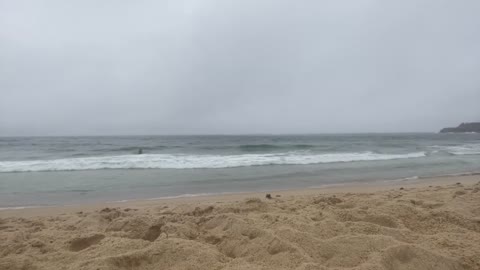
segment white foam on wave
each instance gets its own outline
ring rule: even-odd
[[[47,171],[65,171],[88,170],[111,169],[188,169],[211,168],[225,168],[255,166],[270,165],[300,165],[328,163],[364,161],[375,161],[401,159],[416,158],[427,156],[425,152],[419,152],[404,154],[380,154],[371,152],[355,153],[305,154],[307,153],[290,152],[278,154],[254,154],[232,155],[196,155],[174,154],[155,154],[133,155],[110,156],[48,160],[22,161],[6,161],[0,162],[0,172],[24,172]]]
[[[480,144],[463,144],[465,145],[451,146],[440,146],[436,145],[432,148],[438,149],[442,151],[444,151],[454,155],[480,155]]]

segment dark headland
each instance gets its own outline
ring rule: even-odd
[[[449,128],[445,128],[440,131],[440,133],[469,133],[471,132],[480,133],[480,122],[474,122],[470,123],[463,123],[461,124],[457,127]]]

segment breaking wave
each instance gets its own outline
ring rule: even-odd
[[[50,160],[6,161],[0,162],[0,172],[23,172],[56,171],[96,170],[105,169],[176,169],[225,168],[274,165],[300,165],[345,162],[370,161],[376,161],[415,158],[426,157],[426,152],[419,152],[404,154],[382,154],[370,152],[348,153],[336,153],[316,154],[293,152],[285,152],[287,153],[269,154],[216,155],[159,154],[128,155],[93,157],[60,159]]]
[[[455,155],[480,155],[480,144],[464,144],[466,145],[450,146],[434,146],[432,147],[441,151],[444,151],[450,154]]]

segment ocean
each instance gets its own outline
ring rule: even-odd
[[[313,135],[175,136],[120,136],[98,137],[0,137],[0,210],[15,207],[28,207],[148,199],[158,199],[175,197],[330,186],[356,182],[382,181],[388,185],[388,181],[411,180],[420,181],[423,177],[480,172],[480,134],[425,134],[347,134]]]

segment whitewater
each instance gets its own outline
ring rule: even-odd
[[[56,171],[92,170],[107,169],[201,169],[228,168],[254,166],[277,165],[300,165],[341,162],[372,161],[403,159],[425,157],[427,153],[421,152],[402,154],[379,154],[371,152],[357,153],[304,154],[294,152],[289,153],[271,154],[216,155],[153,154],[110,156],[82,158],[76,158],[49,160],[21,161],[8,161],[0,162],[0,172],[23,172]]]

